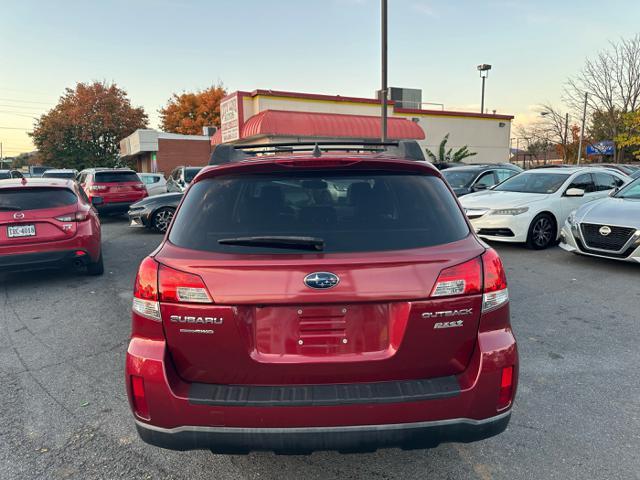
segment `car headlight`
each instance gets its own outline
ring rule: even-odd
[[[522,207],[520,208],[515,208],[499,209],[493,210],[491,214],[494,215],[509,215],[513,216],[522,214],[528,211],[530,207]]]

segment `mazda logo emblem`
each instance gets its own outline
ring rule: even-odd
[[[612,231],[610,227],[605,225],[605,226],[600,227],[599,231],[600,235],[604,236],[608,236],[611,232]]]
[[[331,288],[335,286],[339,283],[339,277],[333,273],[327,272],[315,272],[308,275],[304,278],[304,284],[310,288],[317,289],[326,289]]]
[[[20,212],[18,212],[13,215],[13,217],[14,219],[19,220],[24,218],[25,217],[24,213]]]

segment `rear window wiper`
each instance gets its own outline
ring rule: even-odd
[[[17,206],[10,206],[12,205],[2,206],[0,204],[0,211],[21,211],[22,209],[21,207]]]
[[[284,248],[304,250],[309,250],[322,251],[324,248],[324,240],[316,237],[292,236],[248,236],[244,237],[237,237],[233,238],[219,239],[218,243],[224,245],[252,246],[263,247]]]

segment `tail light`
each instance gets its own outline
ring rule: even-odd
[[[135,281],[133,299],[133,312],[143,317],[160,322],[161,318],[158,294],[158,263],[150,257],[146,257],[142,262],[139,268]]]
[[[208,291],[202,279],[197,275],[184,272],[164,266],[160,266],[159,273],[159,298],[161,302],[182,303],[213,303]]]
[[[77,212],[68,214],[57,217],[55,217],[55,219],[61,222],[81,222],[87,220],[89,217],[88,213],[79,211]]]
[[[502,371],[500,388],[499,393],[497,406],[497,410],[502,410],[506,408],[511,404],[513,397],[513,377],[514,369],[513,365],[508,367],[504,367]]]
[[[479,256],[462,264],[453,266],[445,269],[441,272],[431,294],[432,297],[439,297],[478,294],[481,293],[482,279],[482,267]]]
[[[495,309],[507,303],[509,300],[506,277],[503,265],[498,255],[495,250],[489,248],[482,256],[484,277],[483,302],[482,311],[487,312]]]
[[[104,185],[99,185],[93,184],[95,185],[92,185],[88,188],[92,191],[103,191],[107,190],[108,187]]]
[[[149,419],[149,412],[144,383],[144,379],[142,377],[135,375],[131,375],[131,394],[134,410],[137,415],[142,418]]]
[[[141,183],[142,184],[137,184],[133,186],[134,188],[134,189],[142,191],[142,190],[146,190],[146,189],[145,185]]]

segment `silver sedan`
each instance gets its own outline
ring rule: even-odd
[[[640,263],[640,179],[637,179],[606,198],[598,200],[585,204],[569,215],[562,229],[560,247],[567,251],[578,254],[609,258],[623,261]]]

